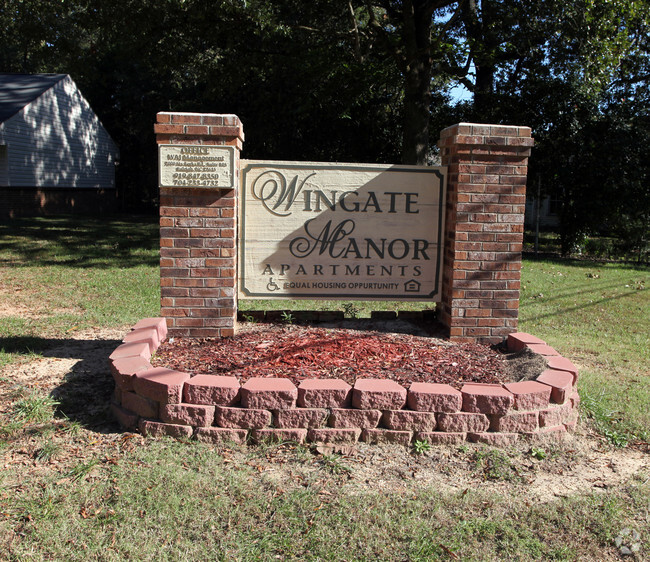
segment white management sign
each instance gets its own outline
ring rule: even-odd
[[[159,186],[164,187],[212,188],[224,188],[228,189],[234,187],[234,148],[229,146],[179,145],[159,145]]]
[[[240,298],[284,298],[439,301],[442,269],[446,169],[441,167],[295,162],[244,161],[240,162],[242,171],[239,286]]]

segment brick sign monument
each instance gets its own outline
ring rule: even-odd
[[[439,303],[439,318],[455,341],[475,340],[496,344],[517,328],[527,164],[533,142],[529,128],[459,123],[442,131],[439,143],[443,167],[256,161],[239,160],[244,140],[242,122],[234,115],[161,112],[155,126],[159,151],[161,259],[161,315],[167,318],[171,336],[221,337],[234,335],[238,298],[307,298],[373,300],[413,300]]]

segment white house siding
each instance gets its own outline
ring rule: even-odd
[[[65,77],[31,103],[0,125],[0,145],[6,146],[6,160],[8,167],[5,185],[13,187],[65,188],[115,188],[115,162],[119,155],[118,149],[70,77]]]
[[[539,226],[542,228],[555,228],[559,226],[559,217],[556,213],[552,212],[551,198],[547,196],[541,199],[539,209]],[[525,207],[525,228],[534,229],[536,224],[537,201],[535,197],[527,195]]]

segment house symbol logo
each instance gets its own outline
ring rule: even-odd
[[[405,281],[404,288],[405,292],[420,292],[421,288],[421,283],[413,279],[406,282]]]

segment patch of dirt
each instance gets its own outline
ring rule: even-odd
[[[10,303],[5,300],[0,300],[0,318],[15,317],[31,320],[37,320],[45,317],[49,317],[58,314],[74,314],[78,312],[78,309],[70,308],[49,308],[46,310],[39,310],[27,305],[16,302]]]
[[[526,348],[517,352],[502,355],[505,368],[504,374],[504,379],[511,381],[521,381],[534,380],[547,368],[548,364],[544,357]]]
[[[152,361],[155,366],[163,366],[192,374],[236,375],[243,383],[252,377],[271,377],[288,378],[297,386],[303,379],[318,378],[339,378],[352,385],[358,377],[391,379],[407,387],[414,382],[432,382],[449,384],[459,389],[467,382],[495,384],[536,378],[546,367],[546,361],[532,352],[504,354],[488,346],[474,343],[454,344],[440,338],[423,336],[416,326],[411,331],[402,325],[403,333],[381,332],[375,324],[372,331],[353,329],[348,326],[314,327],[251,324],[232,338],[224,340],[180,338],[172,338],[161,345]]]
[[[31,319],[35,319],[41,316],[35,312],[30,308],[24,305],[18,304],[11,304],[5,301],[0,301],[0,317],[15,317]]]
[[[316,451],[313,463],[298,462],[292,445],[282,445],[268,449],[264,458],[256,460],[256,468],[263,478],[285,487],[295,487],[296,483],[313,481],[315,466],[329,465],[330,472],[338,476],[345,493],[357,494],[377,490],[417,494],[424,486],[449,493],[479,491],[487,496],[494,494],[515,496],[533,502],[548,502],[578,494],[599,493],[625,484],[636,478],[647,482],[650,477],[650,458],[639,451],[612,449],[593,436],[588,435],[584,425],[578,433],[568,437],[564,443],[537,447],[548,455],[540,461],[533,457],[530,445],[522,444],[496,453],[495,458],[504,464],[488,474],[477,460],[487,449],[482,446],[469,443],[461,447],[435,446],[427,453],[420,455],[400,446],[358,444],[336,448],[332,457],[326,450],[321,457]],[[229,452],[233,461],[244,462],[245,451],[234,449]]]
[[[66,376],[73,372],[90,373],[109,373],[108,366],[108,356],[121,341],[128,329],[115,329],[94,328],[90,329],[70,332],[69,339],[54,339],[42,341],[43,350],[37,350],[43,357],[18,365],[10,365],[0,370],[0,375],[6,378],[10,386],[20,385],[29,388],[48,388],[52,390],[59,386]],[[0,393],[8,388],[6,384],[0,386]]]

